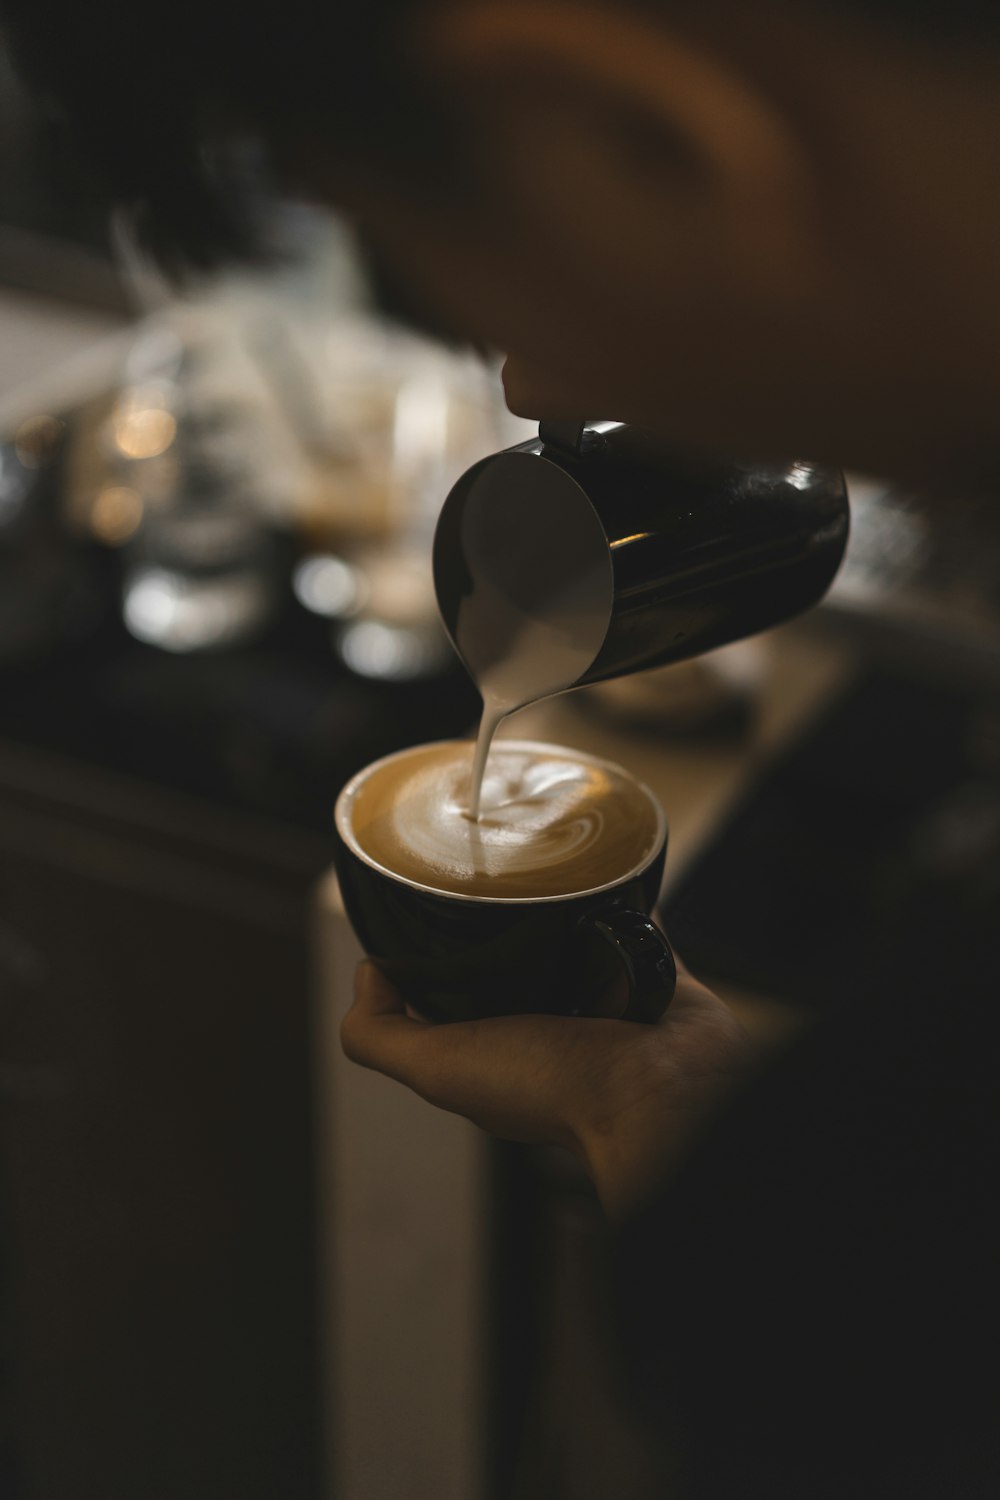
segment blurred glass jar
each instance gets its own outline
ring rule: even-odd
[[[319,353],[321,402],[327,417],[322,451],[317,451],[313,483],[303,496],[298,516],[305,535],[326,548],[405,539],[429,544],[442,499],[469,462],[488,453],[496,442],[516,441],[534,428],[510,416],[503,406],[497,371],[476,358],[447,351],[392,326],[358,316],[342,319],[329,332]]]
[[[252,507],[239,504],[239,487],[227,481],[224,472],[200,470],[188,463],[182,476],[183,503],[165,512],[148,514],[124,556],[122,601],[125,626],[136,639],[168,651],[189,652],[228,647],[255,637],[271,619],[280,600],[281,562],[273,534],[261,525]]]
[[[353,674],[369,679],[398,682],[436,676],[453,668],[456,661],[439,619],[430,562],[433,531],[444,496],[468,465],[492,451],[495,444],[518,441],[535,429],[509,414],[503,403],[498,369],[471,355],[458,355],[370,317],[355,315],[341,318],[315,349],[325,426],[322,444],[314,448],[311,480],[297,509],[297,529],[305,551],[294,578],[295,593],[305,607],[330,619],[335,655]]]

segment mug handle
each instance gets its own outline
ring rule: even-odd
[[[673,998],[676,982],[676,964],[668,941],[657,925],[647,916],[631,910],[613,910],[599,917],[586,917],[583,923],[614,948],[626,972],[629,986],[629,999],[621,1019],[655,1024],[661,1018]]]

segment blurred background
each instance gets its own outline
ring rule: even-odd
[[[596,1287],[601,1218],[587,1185],[559,1154],[500,1145],[341,1062],[335,1036],[357,954],[329,874],[332,803],[343,780],[372,758],[413,742],[470,733],[479,706],[435,615],[428,548],[437,512],[453,480],[478,457],[533,433],[504,410],[497,363],[438,347],[379,315],[348,227],[310,206],[258,192],[282,261],[269,271],[231,270],[171,291],[108,214],[69,142],[19,93],[0,52],[0,1250],[4,1263],[0,1494],[43,1500],[321,1500],[607,1497],[649,1463],[606,1361]],[[903,974],[950,900],[988,912],[1000,891],[1000,588],[994,518],[957,494],[951,511],[854,475],[849,558],[827,602],[808,619],[698,662],[593,689],[519,715],[514,729],[616,757],[658,790],[672,826],[665,913],[678,951],[758,1028],[780,1032],[842,999],[867,945],[891,935]]]

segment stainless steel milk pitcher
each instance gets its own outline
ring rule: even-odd
[[[434,576],[439,607],[450,638],[478,681],[461,628],[463,605],[476,591],[500,608],[513,600],[511,621],[526,624],[544,616],[580,645],[571,680],[553,686],[558,691],[686,659],[777,624],[817,603],[834,578],[845,551],[849,527],[848,494],[840,471],[808,462],[694,464],[665,454],[648,432],[621,423],[542,423],[537,438],[481,460],[458,480],[445,501],[434,540]]]

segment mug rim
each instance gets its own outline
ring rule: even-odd
[[[347,849],[371,869],[397,883],[440,899],[493,905],[524,906],[580,900],[613,890],[643,874],[662,852],[668,833],[666,814],[659,800],[647,784],[612,759],[547,741],[515,739],[506,739],[496,742],[503,746],[516,749],[556,750],[592,765],[611,768],[626,775],[645,795],[656,815],[657,829],[651,853],[626,872],[603,884],[582,890],[544,895],[516,896],[492,896],[444,890],[402,875],[376,860],[362,849],[348,821],[348,812],[358,788],[369,775],[383,766],[420,750],[437,746],[473,744],[469,739],[450,739],[423,742],[386,754],[355,772],[338,794],[334,809],[335,830]]]

